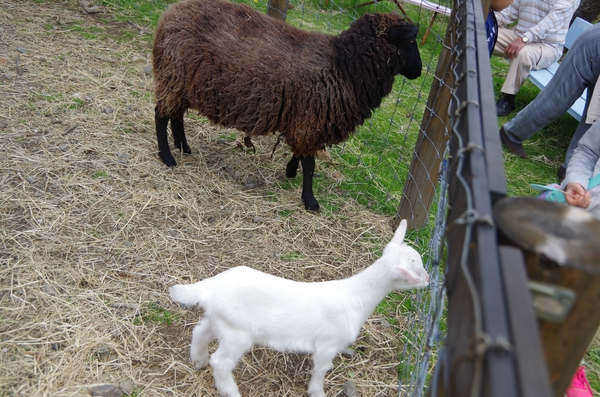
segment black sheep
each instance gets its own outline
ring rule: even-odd
[[[294,177],[301,161],[303,172],[302,199],[307,210],[319,210],[319,205],[312,192],[312,182],[316,152],[328,146],[345,141],[391,91],[395,76],[399,73],[413,80],[421,75],[422,64],[416,41],[417,27],[407,22],[399,14],[387,13],[365,14],[351,24],[350,28],[336,36],[302,30],[268,16],[246,5],[232,3],[226,0],[183,0],[170,6],[159,20],[153,48],[153,62],[156,100],[155,119],[160,158],[168,167],[177,165],[168,146],[167,126],[170,119],[175,146],[185,153],[192,153],[185,138],[183,118],[186,109],[194,109],[214,123],[243,131],[248,137],[280,132],[294,154],[286,168],[286,177]]]

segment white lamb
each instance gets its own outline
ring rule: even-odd
[[[241,396],[233,377],[232,372],[242,355],[256,344],[270,347],[281,352],[311,353],[314,366],[307,394],[312,397],[325,397],[323,386],[324,377],[333,366],[333,357],[356,340],[361,327],[380,301],[393,290],[406,290],[426,287],[429,282],[429,277],[423,266],[421,257],[416,250],[403,243],[407,224],[403,219],[394,236],[384,249],[382,257],[363,271],[347,279],[313,283],[292,281],[271,275],[243,266],[235,267],[215,276],[190,285],[174,285],[169,290],[170,296],[176,302],[189,306],[197,304],[204,309],[203,319],[194,327],[190,352],[191,359],[197,369],[203,368],[209,364],[208,344],[218,338],[218,347],[210,359],[217,390],[222,396],[235,397]]]

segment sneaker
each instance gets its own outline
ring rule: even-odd
[[[557,177],[560,185],[565,178],[566,176],[566,168],[563,166],[562,166],[558,169],[557,173]]]
[[[572,379],[571,383],[566,392],[566,397],[593,397],[594,393],[590,386],[585,374],[585,369],[583,365],[579,365]]]
[[[507,100],[503,95],[497,102],[496,104],[497,116],[500,117],[509,115],[511,113],[515,110],[515,105],[514,100],[512,101]]]
[[[527,159],[527,154],[524,149],[521,143],[514,142],[507,136],[505,131],[502,126],[499,131],[500,138],[502,145],[508,149],[512,153],[524,159]]]

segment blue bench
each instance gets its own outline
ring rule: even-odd
[[[558,69],[560,64],[557,62],[545,69],[531,71],[528,79],[540,89],[542,89],[547,85]],[[592,24],[578,17],[577,17],[571,25],[567,33],[564,46],[565,48],[569,49],[575,40],[583,31],[592,26]],[[585,90],[568,111],[569,114],[579,121],[581,120],[585,107],[587,94],[587,90]]]

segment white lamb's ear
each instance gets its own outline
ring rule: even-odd
[[[396,279],[405,279],[407,280],[409,284],[418,284],[423,282],[425,280],[413,271],[409,269],[401,267],[395,267],[393,271],[393,277]]]
[[[391,241],[392,242],[399,245],[402,245],[406,233],[407,227],[407,223],[406,219],[402,219],[401,223],[400,224],[396,230],[394,235]]]

